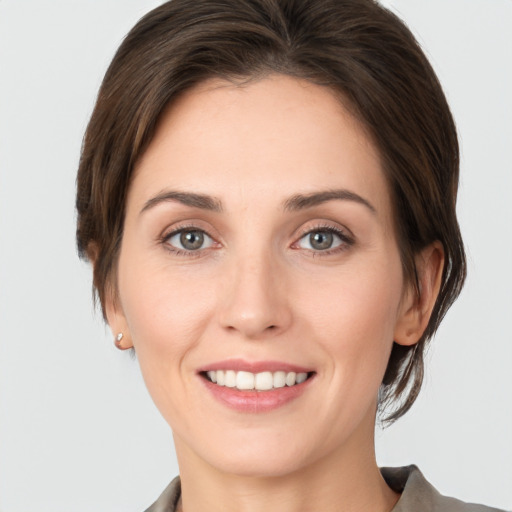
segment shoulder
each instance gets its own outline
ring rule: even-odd
[[[381,468],[381,472],[388,485],[394,490],[402,494],[392,512],[503,512],[497,509],[488,507],[481,505],[468,503],[449,497],[441,495],[425,478],[419,469],[415,465],[396,468]]]
[[[181,485],[179,477],[175,477],[167,487],[162,493],[155,503],[148,508],[145,512],[175,512],[177,504],[179,500],[181,492]]]
[[[390,487],[397,492],[401,493],[401,497],[391,512],[503,512],[498,509],[476,504],[467,503],[453,498],[441,495],[425,478],[419,469],[415,465],[393,468],[386,467],[381,469],[381,473]],[[163,492],[154,504],[149,507],[145,512],[175,512],[181,491],[180,478],[176,477]]]

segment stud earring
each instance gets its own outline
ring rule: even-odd
[[[121,332],[116,335],[114,343],[117,349],[118,348],[119,350],[123,350],[123,347],[121,346],[121,342],[124,336],[122,332]]]

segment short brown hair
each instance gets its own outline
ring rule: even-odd
[[[340,94],[343,102],[361,122],[379,150],[391,192],[397,236],[405,277],[417,286],[414,255],[436,239],[442,243],[446,255],[440,292],[427,328],[418,343],[411,347],[394,344],[380,393],[380,405],[390,407],[386,421],[395,420],[408,410],[418,395],[423,378],[423,362],[426,345],[448,309],[460,292],[466,273],[465,255],[455,210],[459,168],[458,142],[455,125],[442,89],[431,66],[408,28],[392,13],[370,0],[172,0],[151,11],[136,24],[118,50],[105,76],[84,138],[77,180],[77,242],[80,255],[94,260],[94,286],[103,306],[109,283],[113,280],[123,229],[126,198],[134,167],[153,137],[157,123],[166,106],[191,87],[210,78],[219,78],[238,82],[278,73],[300,78],[328,87]]]

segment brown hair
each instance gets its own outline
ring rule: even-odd
[[[423,378],[423,361],[426,345],[461,289],[466,271],[464,250],[455,211],[459,166],[458,142],[455,125],[437,77],[410,31],[396,16],[371,0],[173,0],[158,7],[142,18],[127,36],[117,52],[104,78],[93,113],[84,138],[77,180],[77,242],[80,255],[94,260],[94,285],[102,304],[113,280],[122,235],[126,197],[134,167],[151,140],[161,113],[180,93],[209,78],[222,78],[236,82],[259,78],[271,73],[287,74],[329,87],[340,94],[344,103],[362,123],[379,150],[392,196],[399,247],[405,276],[417,286],[414,255],[433,241],[440,240],[446,253],[440,292],[427,328],[418,343],[411,347],[394,344],[387,370],[381,387],[380,406],[391,406],[386,420],[393,421],[405,413],[417,397]]]

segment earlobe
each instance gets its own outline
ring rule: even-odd
[[[134,347],[132,346],[134,345],[127,345],[125,341],[124,343],[123,341],[125,337],[123,332],[118,332],[114,339],[114,343],[116,347],[120,350],[127,350]]]
[[[401,345],[413,345],[419,341],[427,326],[439,293],[444,265],[444,250],[442,245],[439,241],[435,241],[420,252],[415,259],[419,289],[415,289],[413,285],[409,285],[403,299],[395,328],[394,341]]]
[[[121,350],[126,350],[134,347],[133,345],[124,313],[121,306],[118,301],[116,292],[109,285],[105,294],[105,302],[104,307],[106,318],[114,338],[114,345]]]
[[[104,299],[102,305],[105,317],[114,337],[114,345],[121,350],[126,350],[134,347],[129,332],[124,314],[118,300],[116,288],[111,282],[107,282]],[[94,242],[90,242],[87,247],[87,256],[93,268],[95,268],[98,255],[98,245]]]

